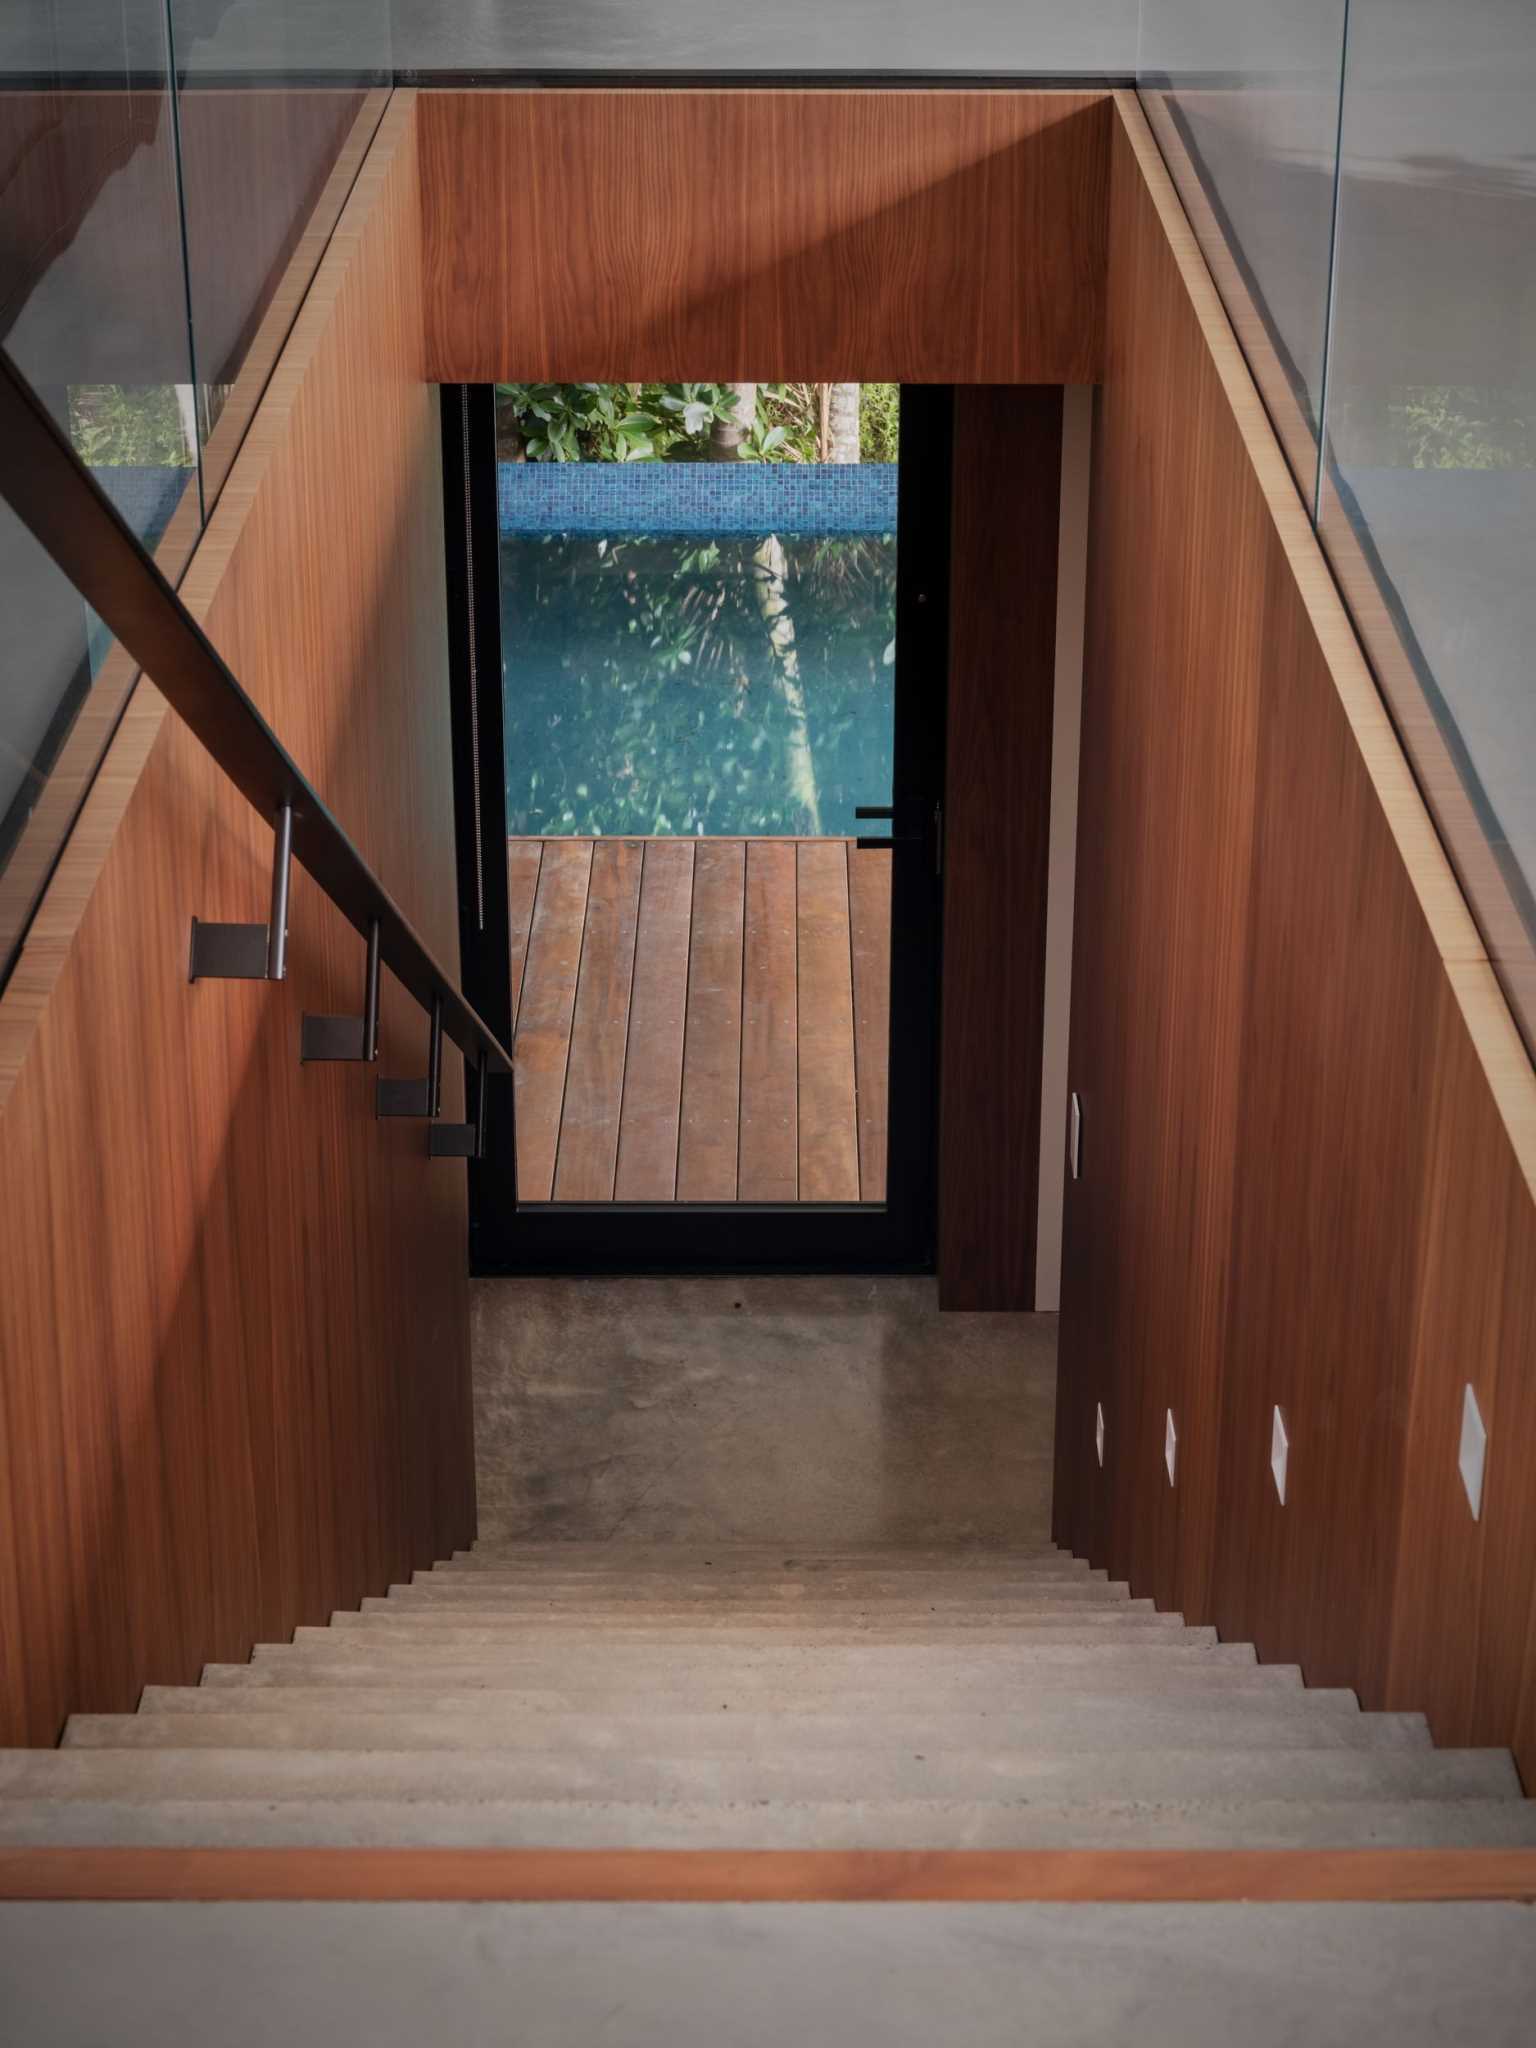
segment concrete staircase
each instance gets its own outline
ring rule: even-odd
[[[475,1549],[238,1666],[209,1666],[199,1687],[148,1687],[136,1715],[76,1715],[57,1751],[0,1754],[0,1845],[494,1845],[559,1847],[1136,1848],[1536,1846],[1536,1820],[1506,1751],[1437,1751],[1419,1715],[1362,1713],[1352,1692],[1304,1689],[1295,1667],[1265,1666],[1054,1550],[972,1553],[665,1550],[525,1544]]]

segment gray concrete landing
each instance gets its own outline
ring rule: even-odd
[[[471,1289],[479,1518],[481,1544],[516,1538],[655,1544],[789,1544],[803,1551],[823,1546],[1024,1546],[1049,1542],[1056,1317],[1015,1315],[940,1315],[932,1278],[678,1278],[476,1281]]]
[[[1090,2048],[1123,2043],[1148,2048],[1440,2048],[1450,2042],[1502,2048],[1528,2043],[1536,1982],[1536,1916],[1519,1906],[871,1906],[28,1905],[0,1908],[0,2013],[19,2048],[331,2048],[359,2042],[382,2048],[832,2048]]]

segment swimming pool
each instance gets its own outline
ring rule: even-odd
[[[891,788],[896,569],[896,533],[870,529],[867,505],[858,531],[726,531],[741,515],[728,504],[702,505],[703,491],[719,492],[718,474],[644,484],[651,526],[668,524],[657,490],[697,523],[692,531],[601,531],[604,493],[615,516],[636,503],[634,478],[621,470],[570,482],[598,495],[584,531],[509,531],[505,511],[500,539],[508,828],[510,835],[852,836],[855,805],[888,802]],[[807,516],[807,477],[804,471],[777,484],[786,514]],[[759,470],[750,507],[761,525],[766,510]],[[894,530],[893,491],[873,501]],[[846,471],[829,506],[851,506]],[[528,484],[547,494],[551,480],[543,475]]]

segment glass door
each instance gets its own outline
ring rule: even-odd
[[[920,1267],[930,1260],[951,405],[945,389],[679,384],[450,389],[445,400],[465,987],[515,1048],[514,1108],[493,1112],[493,1153],[472,1175],[472,1247],[476,1271]]]

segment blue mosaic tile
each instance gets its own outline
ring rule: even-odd
[[[897,522],[897,468],[895,464],[817,465],[790,463],[655,463],[613,464],[592,462],[499,464],[499,524],[503,533],[680,534],[821,534],[894,533]]]

